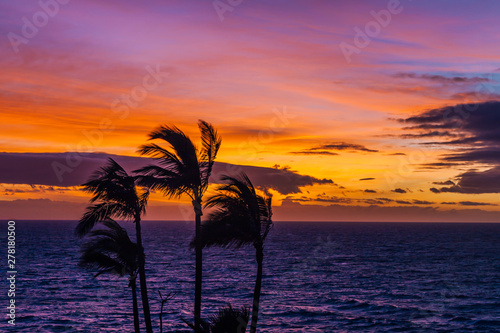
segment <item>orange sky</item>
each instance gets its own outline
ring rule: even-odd
[[[59,3],[57,13],[31,37],[26,37],[23,16],[31,20],[42,9],[38,3],[22,1],[0,5],[7,18],[0,23],[2,51],[0,85],[0,151],[7,153],[105,152],[111,154],[135,156],[137,147],[145,142],[147,133],[161,123],[176,124],[198,141],[196,121],[202,118],[217,127],[224,140],[217,161],[241,165],[288,168],[300,175],[333,181],[302,186],[297,194],[273,191],[277,219],[350,220],[376,220],[497,221],[500,216],[498,197],[500,187],[482,191],[473,189],[439,190],[445,186],[462,186],[471,172],[497,171],[499,160],[470,159],[438,166],[449,153],[465,153],[477,146],[431,144],[479,134],[472,117],[463,117],[460,127],[450,129],[443,122],[446,133],[431,135],[423,129],[408,129],[411,125],[396,120],[421,115],[430,110],[465,103],[475,103],[481,111],[484,102],[500,100],[498,91],[500,79],[498,3],[487,0],[481,7],[471,1],[460,2],[400,1],[384,27],[374,17],[389,12],[389,0],[367,2],[277,1],[272,4],[261,1],[246,1],[220,16],[209,1],[152,1],[145,4],[129,1]],[[0,186],[2,218],[77,218],[88,197],[76,187],[57,187],[46,185],[43,180],[12,184],[10,175],[4,173]],[[152,197],[150,218],[163,219],[166,211],[174,219],[184,218],[176,203],[167,203],[159,194]],[[356,47],[358,27],[363,32],[371,25],[379,28],[358,51],[347,56],[340,45]],[[482,149],[499,149],[498,141],[482,140]]]

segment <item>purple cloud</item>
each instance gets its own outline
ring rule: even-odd
[[[32,184],[67,187],[80,185],[87,181],[92,172],[106,163],[107,158],[111,157],[123,166],[126,170],[131,171],[155,162],[147,158],[127,156],[113,155],[102,153],[88,153],[84,154],[74,153],[0,153],[0,183],[19,184]],[[212,181],[217,182],[222,174],[235,174],[241,172],[247,173],[256,186],[266,189],[273,189],[282,194],[301,193],[301,187],[322,184],[335,185],[331,179],[321,179],[306,175],[302,175],[288,169],[280,169],[250,166],[241,166],[228,163],[216,162],[212,175]]]

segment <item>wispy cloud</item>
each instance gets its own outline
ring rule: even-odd
[[[378,152],[378,150],[370,149],[362,145],[358,144],[343,142],[333,142],[326,144],[320,145],[300,151],[289,152],[292,154],[311,155],[340,155],[334,151],[360,152]]]
[[[488,203],[484,202],[478,202],[466,201],[462,201],[458,204],[465,206],[497,206],[497,204]]]
[[[462,76],[448,76],[433,74],[420,74],[408,72],[407,73],[401,72],[403,73],[398,73],[393,75],[393,77],[398,78],[421,80],[439,83],[442,84],[472,84],[489,82],[493,82],[493,80],[489,78],[473,76],[472,77]]]
[[[341,151],[343,150],[352,151],[377,152],[378,152],[378,150],[370,149],[362,145],[344,142],[335,142],[327,144],[326,144],[311,148],[309,149],[314,151],[317,150],[332,150]]]
[[[306,150],[304,151],[300,151],[290,152],[290,154],[301,155],[324,155],[335,156],[340,155],[337,153],[329,151],[315,150]]]

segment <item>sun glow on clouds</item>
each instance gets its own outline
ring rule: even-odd
[[[403,125],[395,121],[436,108],[468,102],[478,103],[499,98],[499,37],[496,32],[498,3],[490,0],[479,6],[466,2],[402,2],[403,10],[348,63],[339,48],[340,42],[353,43],[356,27],[362,27],[373,18],[369,12],[387,8],[387,1],[359,2],[252,2],[236,7],[221,23],[210,2],[154,1],[142,4],[130,1],[87,2],[69,2],[26,44],[20,45],[20,53],[14,53],[5,39],[1,45],[7,51],[0,61],[3,75],[0,79],[0,143],[4,152],[57,152],[74,151],[103,152],[134,156],[138,145],[145,142],[147,133],[161,123],[174,123],[197,139],[196,119],[202,118],[215,124],[224,138],[218,161],[263,167],[288,166],[300,174],[333,180],[335,184],[314,184],[293,195],[274,193],[276,203],[296,199],[295,204],[327,206],[331,204],[392,206],[433,202],[432,206],[442,209],[470,207],[465,201],[495,204],[495,195],[429,191],[434,182],[449,180],[458,182],[469,167],[458,163],[444,168],[436,166],[453,147],[422,144],[425,138],[411,137],[415,132],[402,129]],[[0,23],[1,34],[21,33],[23,15],[29,17],[39,8],[28,0],[0,5],[9,18]],[[82,200],[87,196],[77,189],[29,191],[30,185],[16,185],[17,192],[4,191],[4,200],[39,198]],[[139,100],[133,100],[125,112],[117,112],[117,99],[123,105],[148,74],[147,66],[161,68],[163,81]],[[484,205],[480,209],[498,211],[499,207]],[[405,194],[391,192],[397,188],[409,189]],[[466,28],[465,22],[474,22],[474,29]],[[349,145],[350,149],[341,148],[338,143]],[[369,183],[362,178],[374,178]],[[103,121],[109,126],[102,130]]]

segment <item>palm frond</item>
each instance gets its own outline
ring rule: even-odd
[[[165,160],[165,163],[171,164],[173,168],[179,168],[182,164],[178,156],[174,153],[154,143],[148,143],[150,144],[141,145],[137,151],[142,155],[148,156],[154,158],[158,160]]]
[[[267,196],[264,200],[264,204],[263,208],[261,207],[262,211],[265,212],[262,216],[261,220],[261,224],[262,240],[264,241],[266,238],[268,234],[274,225],[272,221],[272,198],[271,196]]]
[[[257,246],[263,243],[269,232],[272,226],[272,218],[271,197],[265,197],[259,194],[246,174],[243,173],[235,177],[225,175],[221,178],[228,183],[218,186],[218,193],[208,199],[205,204],[206,207],[214,207],[217,209],[209,215],[207,220],[202,225],[202,231],[200,240],[203,245],[207,247],[215,245],[226,247],[239,247],[245,244],[252,243]]]
[[[78,237],[82,237],[89,233],[96,224],[105,221],[113,216],[122,216],[123,214],[128,215],[127,211],[121,203],[107,202],[95,204],[87,207],[83,215],[75,229],[75,233]]]
[[[222,139],[217,133],[213,126],[207,122],[203,120],[199,120],[198,125],[201,133],[202,147],[199,160],[200,161],[201,179],[203,188],[202,193],[206,190],[216,157],[221,145]]]
[[[151,164],[135,170],[133,172],[137,174],[138,174],[142,175],[137,177],[145,176],[149,176],[166,179],[176,177],[180,174],[179,173],[160,166],[158,165]],[[143,185],[146,186],[148,185]]]
[[[99,252],[93,252],[89,251],[84,253],[81,257],[79,264],[79,266],[85,268],[99,271],[93,276],[96,277],[102,274],[109,273],[122,276],[127,272],[124,265],[111,257]]]
[[[150,191],[147,187],[146,189],[143,189],[143,191],[139,196],[139,206],[141,213],[141,215],[146,213],[146,207],[149,199]]]
[[[87,182],[83,184],[84,190],[93,194],[91,201],[93,202],[98,200],[107,201],[121,202],[125,204],[135,200],[135,190],[134,177],[129,176],[121,166],[117,162],[110,158],[108,160],[108,164],[96,171]]]
[[[250,311],[248,307],[243,307],[240,309],[234,309],[229,302],[226,306],[218,310],[218,312],[214,314],[209,317],[210,333],[240,333],[245,332],[250,316]]]
[[[198,165],[197,150],[195,146],[189,137],[184,134],[180,129],[175,126],[162,125],[149,134],[149,140],[160,139],[168,143],[180,162],[188,169],[198,169]]]
[[[230,211],[223,209],[219,209],[209,215],[207,220],[203,222],[200,235],[200,241],[203,247],[219,246],[224,247],[238,248],[246,244],[250,244],[255,240],[250,229],[252,227],[247,223],[247,219],[245,213],[239,214],[235,211]],[[194,238],[189,246],[194,247],[195,243],[195,239]]]
[[[139,148],[139,153],[156,158],[158,165],[149,165],[134,171],[139,175],[137,179],[140,184],[154,190],[161,190],[166,196],[173,197],[179,197],[185,193],[190,194],[193,198],[195,189],[199,189],[202,183],[200,167],[198,159],[198,151],[188,136],[175,126],[162,125],[149,134],[149,140],[154,140],[159,139],[168,144],[168,148],[163,147],[155,143],[144,145]]]
[[[136,177],[128,175],[127,173],[117,162],[110,158],[107,164],[96,171],[87,182],[83,184],[85,191],[92,193],[91,202],[96,204],[90,205],[86,210],[75,230],[77,236],[81,237],[88,233],[96,224],[112,218],[118,218],[132,220],[145,211],[147,196],[140,197],[136,184]]]
[[[201,328],[196,331],[194,324],[182,318],[180,319],[189,326],[195,333],[244,333],[246,330],[250,316],[250,309],[247,307],[242,307],[239,309],[234,309],[230,303],[221,308],[214,314],[210,315],[208,319],[201,319]]]
[[[189,194],[192,189],[192,185],[195,181],[192,179],[192,174],[175,173],[156,165],[149,165],[133,171],[139,174],[136,178],[138,184],[151,190],[158,190],[163,192],[167,197],[180,197],[183,193]]]
[[[81,248],[82,253],[79,265],[83,267],[100,270],[96,276],[106,273],[112,273],[122,275],[126,273],[133,274],[136,272],[139,249],[137,245],[131,241],[125,229],[121,228],[115,220],[107,220],[102,223],[106,228],[93,230]]]

